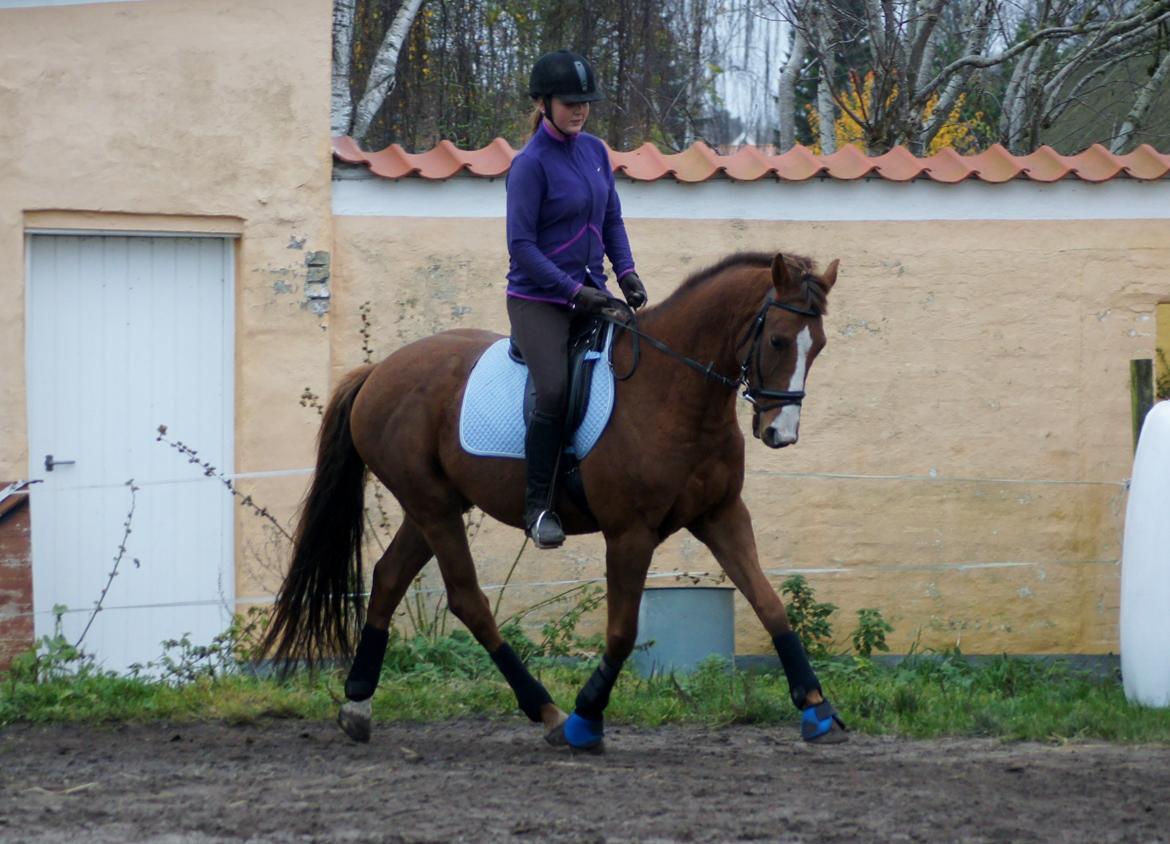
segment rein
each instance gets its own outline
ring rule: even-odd
[[[732,390],[744,387],[743,397],[753,405],[758,413],[787,405],[800,405],[805,395],[804,390],[770,390],[762,387],[763,375],[760,359],[760,348],[768,311],[774,307],[804,316],[815,317],[819,315],[814,311],[779,302],[770,293],[747,331],[736,347],[736,354],[747,344],[751,344],[741,363],[738,378],[731,378],[714,370],[714,360],[705,364],[675,351],[658,339],[644,333],[637,326],[637,314],[624,301],[613,299],[614,303],[629,314],[625,320],[602,313],[601,319],[632,333],[632,362],[629,372],[620,376],[614,375],[616,381],[626,381],[634,375],[640,361],[639,339],[644,340],[654,348],[701,374],[705,378]],[[749,368],[755,358],[757,386],[751,386]]]

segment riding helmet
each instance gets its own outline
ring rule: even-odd
[[[593,102],[604,98],[597,86],[594,71],[590,64],[584,57],[570,51],[562,49],[545,55],[538,59],[531,72],[528,94],[533,98],[554,96],[566,103]]]

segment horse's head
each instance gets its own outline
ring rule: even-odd
[[[748,350],[742,367],[747,386],[746,395],[754,405],[753,434],[772,449],[797,443],[801,406],[809,368],[827,341],[822,323],[828,293],[836,280],[838,261],[833,260],[823,274],[816,274],[811,263],[800,259],[787,259],[778,252],[771,265],[773,288],[745,338]]]

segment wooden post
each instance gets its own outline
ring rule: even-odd
[[[1153,405],[1154,399],[1153,364],[1152,359],[1136,359],[1130,361],[1131,391],[1131,409],[1133,432],[1133,448],[1136,449],[1142,425],[1147,414]]]

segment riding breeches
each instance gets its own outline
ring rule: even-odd
[[[509,296],[506,300],[512,336],[530,371],[536,392],[535,411],[558,420],[564,415],[568,385],[568,342],[573,321],[582,316],[566,306]]]

